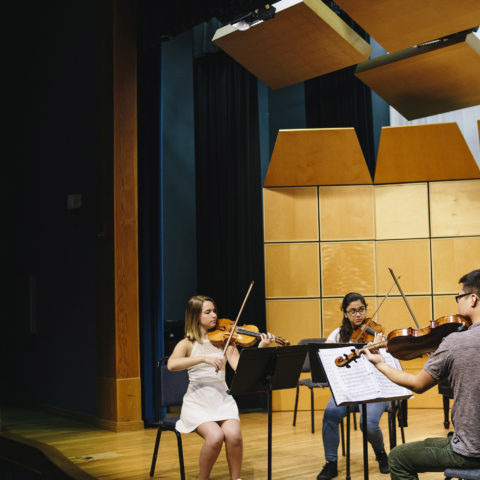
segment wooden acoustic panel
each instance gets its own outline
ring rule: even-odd
[[[431,237],[452,236],[461,236],[480,235],[480,191],[480,180],[465,180],[463,181],[437,182],[431,183],[429,188],[430,202],[430,211],[431,233]]]
[[[272,89],[276,89],[290,85],[356,64],[369,58],[371,46],[363,39],[320,0],[298,0],[295,4],[282,10],[279,8],[273,19],[254,24],[247,30],[242,31],[229,24],[217,30],[212,40],[214,43]]]
[[[267,330],[277,336],[285,338],[293,345],[297,344],[302,338],[314,338],[321,337],[321,327],[320,300],[318,299],[266,300]]]
[[[471,33],[457,36],[450,40],[420,47],[413,47],[391,54],[386,54],[364,62],[358,65],[355,75],[406,118],[411,120],[480,104],[480,39]]]
[[[380,0],[370,0],[366,2],[360,2],[356,0],[335,0],[338,5],[379,43],[389,52],[393,52],[446,36],[480,25],[480,2],[476,0]]]
[[[459,237],[455,238],[432,239],[432,260],[433,292],[436,294],[454,294],[458,293],[459,287],[458,280],[465,274],[475,269],[479,269],[480,249],[480,237]]]
[[[471,152],[456,122],[438,124],[413,125],[394,127],[383,127],[380,142],[375,175],[375,183],[393,183],[480,178],[480,171]]]
[[[449,180],[462,179],[480,178],[480,170],[456,122],[438,124],[414,125],[391,127],[383,127],[382,129],[374,181],[377,184]]]
[[[334,128],[330,129],[315,129],[279,130],[264,184],[265,187],[294,186],[371,184],[372,181],[359,143],[354,128]]]
[[[264,189],[263,193],[264,205],[264,238],[265,242],[291,241],[307,241],[318,240],[318,210],[317,187],[288,187],[280,188]]]
[[[431,294],[432,290],[431,285],[430,244],[429,239],[420,239],[416,240],[401,240],[376,242],[377,293],[385,295],[390,289],[394,285],[394,281],[388,269],[391,267],[397,277],[401,277],[399,281],[402,289],[410,294]],[[391,291],[392,294],[400,294],[395,285]]]
[[[397,292],[395,296],[389,296],[378,311],[376,321],[380,323],[384,328],[387,334],[394,330],[411,327],[417,330],[417,327],[402,297]],[[411,296],[404,290],[407,300],[421,328],[426,327],[432,318],[432,298],[430,295],[422,296]],[[380,296],[378,301],[381,301]]]
[[[397,239],[429,238],[428,209],[428,191],[426,182],[417,184],[381,185],[375,186],[375,204],[376,240]]]
[[[458,308],[456,303],[454,294],[443,296],[434,296],[434,318],[437,319],[446,316],[456,314],[458,313]]]
[[[319,260],[318,243],[299,243],[297,244],[265,244],[265,253],[266,291],[266,298],[319,297]]]
[[[354,186],[336,186],[320,187],[319,192],[320,216],[320,236],[321,240],[338,240],[375,239],[374,204],[373,185],[356,185]]]
[[[355,242],[321,242],[322,295],[323,296],[343,297],[346,293],[353,291],[362,292],[363,295],[373,295],[376,293],[375,280],[375,250],[373,241],[359,241]]]

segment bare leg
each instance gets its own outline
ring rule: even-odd
[[[224,433],[221,427],[215,422],[206,422],[197,427],[196,431],[205,441],[200,451],[199,466],[200,473],[198,479],[199,480],[209,480],[211,471],[220,453],[224,439]]]
[[[230,419],[221,423],[221,427],[224,433],[225,441],[226,454],[231,480],[235,480],[240,479],[243,453],[243,444],[240,426],[240,422],[238,420]]]

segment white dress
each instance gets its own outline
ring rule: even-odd
[[[192,432],[201,424],[208,421],[218,421],[230,419],[239,419],[238,407],[232,396],[227,393],[227,386],[225,380],[225,369],[216,372],[212,365],[205,363],[201,363],[188,369],[189,385],[183,401],[180,417],[176,424],[176,428],[179,432],[186,433]],[[209,356],[223,358],[222,350],[216,347],[207,340],[201,343],[195,341],[190,356]]]

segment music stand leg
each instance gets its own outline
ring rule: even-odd
[[[347,418],[346,433],[347,437],[346,444],[346,480],[350,480],[351,479],[350,474],[350,408],[351,407],[347,406]]]
[[[272,470],[272,391],[270,388],[267,393],[268,411],[268,468],[268,480],[271,480]]]
[[[364,471],[364,480],[368,480],[368,454],[367,431],[367,412],[366,405],[364,402],[362,405],[362,422],[363,426],[362,430],[363,442],[363,451]]]

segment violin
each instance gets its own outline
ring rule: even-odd
[[[430,322],[428,326],[419,329],[407,328],[394,330],[388,334],[387,340],[363,347],[362,349],[354,350],[348,355],[340,356],[335,359],[335,364],[340,367],[346,366],[348,368],[350,363],[358,358],[366,349],[370,350],[385,347],[391,355],[400,360],[409,360],[420,357],[425,354],[435,351],[445,337],[452,333],[466,330],[471,324],[471,320],[462,315],[457,314],[441,317],[436,320]]]
[[[224,318],[225,319],[218,319],[215,329],[209,331],[208,334],[209,339],[212,344],[218,347],[223,347],[225,343],[230,337],[231,333],[232,335],[231,340],[241,347],[248,347],[253,345],[259,341],[261,337],[258,327],[254,325],[242,325],[244,326],[234,328],[234,322],[232,320]],[[291,344],[289,341],[281,337],[274,337],[275,342],[283,346]],[[232,329],[234,329],[233,334],[232,334]]]
[[[351,337],[351,341],[355,343],[367,343],[373,341],[376,333],[383,333],[384,329],[381,325],[375,322],[373,318],[366,318],[362,324],[357,328],[353,330]]]

